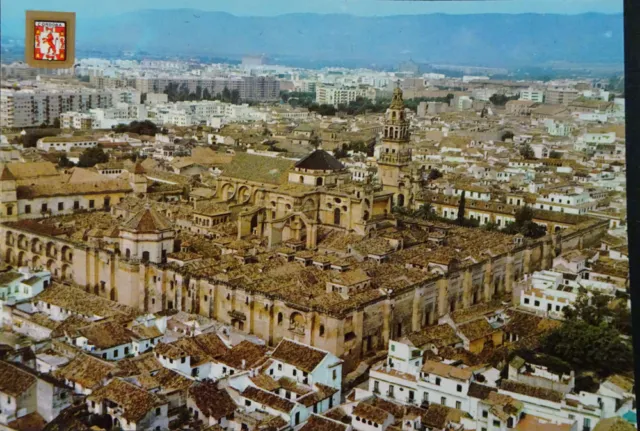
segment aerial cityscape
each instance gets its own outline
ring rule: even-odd
[[[97,430],[268,431],[629,431],[637,429],[626,210],[625,107],[621,2],[593,0],[560,6],[547,0],[511,2],[288,2],[224,2],[116,1],[103,6],[92,2],[31,0],[2,6],[0,114],[0,429],[24,431]],[[38,17],[25,38],[26,11],[76,12],[75,22]],[[53,67],[28,66],[29,55]],[[76,59],[72,68],[52,64]]]

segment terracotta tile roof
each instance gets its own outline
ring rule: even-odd
[[[278,396],[274,394],[252,386],[248,386],[240,395],[248,399],[267,406],[279,411],[286,413],[291,412],[295,405],[293,402]]]
[[[237,153],[230,163],[222,167],[222,176],[253,181],[262,183],[277,184],[281,184],[287,182],[288,172],[293,166],[294,162],[286,159],[278,158],[266,157],[244,153]]]
[[[429,344],[433,344],[439,348],[445,346],[453,345],[463,342],[457,335],[453,327],[447,324],[437,325],[428,327],[419,332],[415,332],[408,335],[407,338],[411,341],[414,346],[421,348]]]
[[[21,162],[16,162],[12,163],[9,163],[5,165],[9,170],[15,179],[20,180],[30,178],[39,178],[49,176],[55,176],[59,175],[55,165],[50,162],[29,162],[25,163]]]
[[[345,431],[348,429],[348,425],[320,416],[312,414],[307,421],[299,431]]]
[[[427,412],[423,417],[423,424],[430,428],[444,429],[449,422],[459,423],[464,414],[462,411],[452,408],[433,403],[427,408]]]
[[[611,418],[604,419],[598,422],[593,431],[633,431],[638,428],[632,424],[624,419],[619,417],[613,417]]]
[[[134,310],[126,306],[92,294],[90,294],[81,289],[74,287],[55,283],[33,298],[33,302],[43,301],[74,312],[82,315],[107,317],[118,316],[132,316],[136,314]]]
[[[297,343],[291,340],[283,339],[278,345],[272,355],[272,358],[294,366],[299,369],[306,372],[312,372],[326,356],[327,352],[322,351],[303,344]]]
[[[162,405],[167,403],[164,399],[132,384],[118,378],[115,378],[105,386],[93,392],[86,400],[101,402],[105,400],[115,403],[123,409],[122,417],[132,422],[137,422],[143,418],[151,410]]]
[[[3,361],[0,361],[0,392],[6,394],[15,398],[20,396],[33,385],[37,382],[37,378],[30,374],[13,365]]]
[[[148,207],[137,213],[122,226],[123,229],[130,230],[140,233],[146,233],[163,231],[171,229],[172,225],[170,221],[163,215],[154,209],[155,208]]]
[[[506,391],[520,394],[555,402],[560,402],[564,399],[564,395],[560,392],[553,390],[529,385],[511,380],[502,380],[500,384],[500,389]]]
[[[455,379],[460,380],[468,380],[472,378],[472,373],[469,369],[465,368],[460,368],[449,365],[444,363],[433,361],[427,360],[422,368],[423,373],[434,374],[443,377]]]
[[[472,382],[469,387],[467,394],[472,397],[482,400],[486,400],[491,393],[497,392],[497,389],[492,387],[487,386],[474,382]]]
[[[47,423],[45,419],[36,412],[33,412],[8,423],[7,426],[9,429],[19,431],[40,431],[44,429]]]
[[[199,410],[207,417],[212,417],[217,420],[229,416],[235,411],[237,407],[235,403],[228,393],[223,389],[218,389],[217,384],[210,380],[206,380],[192,386],[189,390],[189,397],[193,399]]]
[[[457,326],[457,330],[464,336],[471,341],[483,338],[494,333],[498,331],[498,330],[492,327],[486,319],[483,317]]]
[[[359,417],[364,419],[369,420],[379,425],[383,425],[389,418],[393,419],[392,415],[388,412],[365,402],[361,402],[352,410],[352,416]]]
[[[12,181],[16,180],[16,178],[11,172],[7,166],[4,166],[0,175],[0,181]]]
[[[54,377],[78,383],[83,387],[89,389],[93,389],[102,384],[103,380],[108,378],[115,370],[115,365],[83,353],[77,356],[70,362],[63,367],[53,372]]]
[[[77,329],[81,336],[87,338],[89,344],[94,345],[99,349],[106,349],[123,345],[130,343],[134,337],[134,334],[119,323],[111,321],[108,321],[103,323],[101,322],[92,324],[86,327]]]
[[[273,391],[280,388],[282,386],[278,382],[269,376],[261,373],[249,379],[258,387],[263,389],[267,391]]]
[[[144,374],[164,369],[153,353],[154,352],[149,352],[130,358],[125,358],[117,362],[117,375],[122,376],[131,376]]]
[[[267,350],[266,346],[259,345],[245,340],[235,346],[224,355],[218,358],[218,361],[236,369],[246,369],[255,367],[265,360],[265,355]]]

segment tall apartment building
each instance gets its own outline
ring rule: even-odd
[[[220,78],[184,78],[178,77],[156,78],[137,78],[135,81],[135,89],[142,93],[163,93],[170,84],[179,85],[177,87],[186,86],[190,92],[195,92],[198,87],[203,91],[208,90],[211,95],[222,93],[226,87],[229,91],[238,90],[241,101],[271,101],[278,100],[280,96],[280,81],[272,77],[264,77],[244,76],[242,77]]]
[[[266,65],[268,60],[266,56],[264,55],[255,55],[253,56],[249,55],[251,56],[246,56],[242,57],[242,65],[245,66],[257,66]]]
[[[85,89],[77,90],[11,90],[1,89],[0,94],[0,126],[7,127],[34,127],[43,124],[52,125],[56,119],[60,119],[60,114],[70,111],[86,112],[94,108],[110,108],[113,104],[113,96],[109,91]]]
[[[549,104],[564,105],[568,105],[580,96],[580,94],[577,90],[568,88],[553,88],[551,89],[547,89],[545,93],[545,103]]]
[[[543,103],[545,94],[543,90],[531,88],[533,87],[528,88],[520,91],[520,95],[519,100],[529,101],[539,103]]]
[[[346,104],[357,99],[357,97],[362,97],[375,100],[376,92],[374,88],[365,86],[355,87],[337,86],[330,84],[316,85],[316,103],[333,105],[337,107],[341,104]]]

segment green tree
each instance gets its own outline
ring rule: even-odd
[[[431,203],[428,202],[421,205],[413,214],[414,217],[424,220],[433,220],[438,218],[434,208]]]
[[[78,164],[79,167],[92,167],[99,163],[106,163],[109,159],[109,155],[99,146],[97,147],[87,148],[80,156]]]
[[[75,166],[75,164],[74,163],[70,161],[66,155],[62,155],[58,160],[58,166],[62,168],[66,168]]]
[[[608,306],[612,298],[595,291],[588,295],[586,290],[581,288],[575,301],[572,305],[563,308],[563,312],[566,320],[582,320],[590,325],[597,326],[607,322],[612,315],[612,311]]]
[[[614,328],[605,324],[593,325],[581,320],[573,319],[566,321],[559,327],[542,339],[541,348],[543,352],[557,357],[569,363],[578,371],[594,371],[604,377],[615,373],[624,373],[633,369],[633,353],[630,344],[620,336],[619,332]]]
[[[321,140],[319,136],[315,134],[313,134],[310,140],[310,144],[316,149],[320,147],[321,143]]]
[[[230,102],[233,104],[239,104],[240,102],[240,93],[238,89],[235,89],[231,91],[230,98]]]
[[[231,91],[225,86],[222,92],[222,101],[225,102],[230,102],[231,100]]]
[[[533,150],[529,144],[525,144],[521,147],[520,151],[520,155],[524,158],[527,159],[531,159],[535,158],[535,154]]]
[[[53,127],[55,128],[59,128],[61,127],[61,123],[59,118],[55,118],[53,122]]]
[[[499,225],[498,227],[497,223],[492,222],[488,222],[483,225],[482,224],[482,229],[486,231],[498,231],[499,229]]]
[[[441,172],[437,169],[436,168],[432,168],[430,172],[429,171],[428,180],[430,180],[431,181],[442,177],[443,176]]]
[[[464,219],[466,200],[465,194],[465,190],[463,190],[460,198],[459,203],[457,217],[457,224],[462,225],[460,226],[464,225]]]
[[[343,145],[335,150],[334,150],[333,154],[335,158],[339,159],[348,157],[348,153],[347,144],[343,144]]]
[[[510,131],[505,131],[501,136],[501,141],[505,142],[505,141],[509,139],[513,139],[514,137],[514,133]]]
[[[549,155],[549,158],[554,159],[558,159],[562,158],[562,153],[559,152],[554,150],[555,151],[551,151]]]
[[[212,98],[211,94],[208,88],[205,88],[203,91],[202,96],[203,100],[211,100]]]
[[[506,224],[508,225],[503,230],[503,232],[511,234],[521,234],[527,237],[538,238],[546,234],[546,229],[533,221],[533,215],[534,217],[533,209],[527,205],[526,205],[515,212],[515,222]]]
[[[512,100],[516,100],[519,98],[519,94],[518,94],[514,96],[507,96],[503,94],[493,94],[489,99],[489,100],[493,105],[498,106],[504,106],[508,101]]]

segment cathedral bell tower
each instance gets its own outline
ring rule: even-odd
[[[404,207],[408,202],[408,198],[411,188],[411,179],[407,171],[411,161],[411,149],[409,145],[409,122],[406,117],[402,91],[397,83],[392,100],[386,115],[382,145],[378,162],[379,177],[385,191],[390,191],[394,193],[394,205]]]

